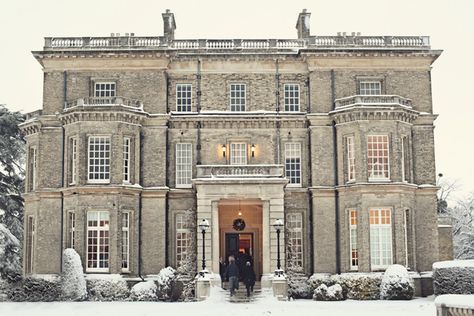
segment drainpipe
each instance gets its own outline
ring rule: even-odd
[[[310,274],[312,275],[314,272],[314,249],[313,238],[314,234],[313,229],[313,216],[312,193],[308,189],[308,204],[309,212],[308,217],[310,225],[309,226],[309,243],[310,263]],[[312,146],[311,137],[311,125],[307,121],[308,127],[308,170],[311,170],[308,173],[308,187],[312,187],[312,165],[311,144]],[[310,85],[310,81],[307,77],[306,82],[307,93],[306,91],[307,99],[307,113],[311,113],[311,102]]]
[[[144,281],[144,279],[141,274],[141,270],[142,260],[141,256],[142,254],[142,240],[141,236],[142,230],[142,191],[139,195],[138,206],[138,276],[142,279],[140,280]],[[140,161],[139,172],[139,183],[143,189],[143,166],[142,162],[143,152],[143,141],[144,137],[142,132],[140,132],[140,156],[139,163]]]
[[[197,68],[197,76],[196,74],[197,82],[197,112],[200,113],[201,107],[201,61],[202,60],[198,59]],[[196,155],[197,165],[201,165],[201,123],[199,120],[197,123],[197,138],[196,151]]]
[[[341,273],[340,252],[340,230],[339,215],[340,207],[339,202],[338,181],[337,146],[337,130],[335,120],[332,124],[333,138],[333,157],[334,177],[335,199],[335,222],[336,254],[336,273],[339,274]],[[333,110],[335,110],[335,79],[334,70],[331,70],[331,90]]]
[[[165,267],[169,266],[169,195],[168,197],[169,190],[165,197]],[[168,121],[165,137],[166,144],[165,146],[166,152],[165,157],[169,157],[169,152],[170,148],[168,140],[169,140],[169,123]],[[165,181],[165,186],[169,188],[169,178],[170,177],[166,176]],[[165,159],[166,169],[167,172],[169,169],[169,159]]]
[[[277,118],[276,125],[276,161],[278,165],[281,163],[280,159],[281,143],[280,145],[281,139],[280,130],[281,126],[280,117],[279,118],[280,106],[279,94],[280,82],[280,78],[279,69],[278,58],[275,63],[276,70],[275,79],[275,84],[276,90],[275,92],[276,102],[275,106]]]
[[[63,247],[64,237],[63,235],[64,229],[64,193],[65,192],[61,191],[60,213],[60,227],[61,225],[60,232],[60,271],[62,274]],[[61,188],[64,189],[65,183],[65,161],[64,157],[65,149],[65,130],[63,124],[61,127],[62,134],[61,147],[61,168],[62,172],[61,181]],[[66,70],[63,73],[63,103],[65,107],[67,100],[67,78],[68,74]]]

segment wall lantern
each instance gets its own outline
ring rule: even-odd
[[[222,146],[222,156],[225,157],[226,157],[226,146],[224,143]]]
[[[255,146],[253,143],[251,146],[251,157],[255,157]]]

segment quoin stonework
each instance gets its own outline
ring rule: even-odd
[[[304,274],[383,271],[389,264],[399,263],[415,271],[428,271],[439,256],[436,204],[434,134],[430,68],[442,51],[432,50],[427,36],[364,36],[357,33],[317,36],[310,33],[310,13],[304,10],[297,18],[297,39],[175,39],[176,23],[172,12],[163,13],[164,35],[147,37],[115,34],[105,37],[45,38],[44,50],[32,52],[44,71],[43,109],[32,113],[21,127],[26,135],[28,151],[26,189],[24,274],[57,274],[61,272],[61,252],[70,246],[79,253],[86,273],[106,273],[130,276],[156,274],[167,265],[178,267],[191,251],[197,251],[198,267],[202,256],[202,236],[195,224],[206,218],[211,225],[205,236],[207,269],[218,274],[220,259],[243,252],[252,259],[257,277],[270,278],[276,268],[277,234],[272,225],[277,218],[284,221],[280,248],[283,269],[290,267]],[[189,222],[190,214],[195,214],[194,224]]]

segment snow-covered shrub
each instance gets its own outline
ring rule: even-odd
[[[388,267],[383,275],[380,288],[380,298],[387,300],[409,300],[413,298],[415,288],[414,287],[414,280],[410,277],[406,268],[399,264],[395,264]]]
[[[341,285],[344,297],[348,299],[361,300],[378,300],[380,295],[381,273],[343,273],[339,275],[319,274],[314,274],[309,278],[308,283],[310,287],[313,291],[323,284],[329,287],[336,284]]]
[[[474,294],[474,260],[455,260],[451,261],[444,261],[433,263],[433,279],[434,293],[435,295],[448,294]]]
[[[181,275],[178,275],[177,282],[182,284],[182,288],[180,297],[179,298],[180,301],[193,301],[196,299],[195,294],[195,279],[193,278],[189,278],[185,276]]]
[[[311,292],[314,292],[319,286],[323,284],[327,286],[335,285],[335,281],[332,279],[330,274],[322,273],[315,273],[307,281]]]
[[[8,290],[8,297],[11,301],[20,302],[45,302],[58,301],[60,298],[60,288],[59,279],[55,278],[46,279],[35,277],[28,277],[19,282],[15,286]]]
[[[0,276],[0,302],[5,301],[9,298],[8,297],[7,292],[10,287],[7,281],[3,279]]]
[[[126,300],[129,296],[130,293],[125,280],[120,277],[122,276],[112,275],[105,275],[100,277],[96,276],[91,276],[86,279],[88,298],[91,301],[117,301]]]
[[[325,284],[321,284],[320,286],[315,289],[313,297],[314,300],[325,301],[337,301],[344,300],[343,291],[342,287],[338,284],[335,284],[329,287],[328,288]]]
[[[3,277],[12,281],[19,281],[21,278],[21,243],[10,231],[4,224],[0,223],[0,277]]]
[[[156,293],[157,287],[154,281],[149,280],[149,281],[144,282],[140,282],[134,285],[131,290],[130,293],[130,299],[134,301],[156,301],[157,297]]]
[[[176,270],[171,267],[167,267],[162,269],[161,269],[159,273],[156,278],[157,286],[157,296],[159,300],[168,301],[174,301],[178,300],[181,295],[182,287],[182,283],[178,282],[177,274]]]
[[[81,301],[86,299],[87,295],[87,290],[86,283],[83,272],[83,269],[80,257],[74,249],[69,248],[64,250],[63,255],[63,263],[62,261],[63,272],[61,276],[61,296],[63,300]]]
[[[313,293],[312,292],[310,285],[308,283],[308,278],[304,275],[296,275],[288,274],[288,296],[295,299],[300,298],[306,299],[310,299],[311,298]]]

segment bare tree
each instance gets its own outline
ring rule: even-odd
[[[453,209],[448,209],[448,214],[452,217],[453,233],[453,241],[454,255],[456,259],[474,259],[474,192],[473,192],[462,200],[458,201],[457,205]]]
[[[454,192],[460,188],[459,180],[455,179],[455,180],[448,178],[444,178],[442,173],[438,174],[437,184],[440,188],[437,195],[437,206],[438,214],[444,214],[448,212],[448,201],[452,196]]]

